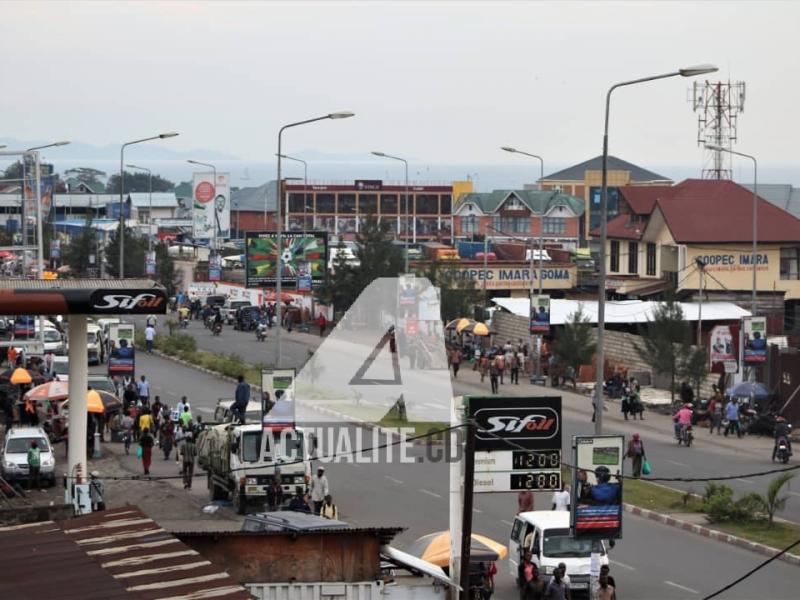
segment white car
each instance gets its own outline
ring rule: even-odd
[[[62,333],[56,329],[52,328],[47,328],[43,330],[44,340],[44,353],[51,352],[56,355],[64,355],[66,352],[66,345]],[[37,330],[37,339],[39,334]]]
[[[38,427],[14,427],[7,433],[3,446],[2,468],[3,478],[8,481],[16,481],[27,480],[29,476],[29,468],[27,460],[27,453],[31,446],[31,441],[36,441],[40,452],[40,480],[48,482],[52,486],[55,482],[55,457],[47,435],[43,429]]]
[[[102,329],[97,325],[88,324],[87,327],[87,350],[89,363],[101,364],[104,360],[105,354]]]

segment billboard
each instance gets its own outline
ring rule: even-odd
[[[623,504],[622,499],[622,470],[624,455],[624,436],[577,436],[573,437],[573,485],[571,503],[571,527],[575,538],[616,539],[621,538]]]
[[[743,362],[746,364],[754,364],[765,363],[767,359],[767,338],[766,317],[745,317],[743,320]]]
[[[287,288],[296,288],[299,271],[307,269],[314,283],[325,279],[328,259],[328,232],[283,232],[281,241],[282,273],[282,285]],[[245,253],[246,287],[273,287],[277,281],[277,259],[278,253],[277,232],[245,232]]]
[[[727,372],[738,372],[738,361],[733,336],[729,326],[722,325],[718,325],[712,328],[710,335],[710,365],[713,369],[714,363],[722,363],[725,367]]]
[[[307,262],[302,261],[298,263],[297,280],[297,291],[301,291],[310,292],[312,289],[313,280],[312,278],[310,264]]]
[[[215,173],[207,172],[193,174],[193,236],[195,240],[210,240],[215,238],[222,239],[230,237],[230,173],[216,173],[216,182],[213,181]]]
[[[149,251],[145,253],[145,275],[156,275],[156,255],[155,251]]]
[[[296,376],[295,369],[288,369],[262,370],[262,420],[264,427],[293,427],[295,423],[295,382]],[[269,403],[265,402],[269,397]]]
[[[135,375],[134,324],[112,323],[109,326],[109,347],[108,372],[109,376],[118,375],[124,375],[131,376]]]
[[[208,278],[210,282],[220,281],[221,275],[221,257],[218,253],[214,253],[209,256],[208,263]]]
[[[550,297],[546,295],[538,295],[536,296],[531,296],[530,315],[530,333],[543,334],[549,333],[550,329]]]

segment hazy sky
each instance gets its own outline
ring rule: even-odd
[[[796,39],[800,16],[800,4],[774,2],[634,3],[444,2],[36,2],[3,2],[0,35],[4,89],[0,97],[0,136],[22,139],[71,139],[102,146],[170,130],[180,131],[181,137],[163,142],[176,150],[208,148],[249,160],[272,160],[280,125],[342,109],[356,111],[355,119],[325,122],[290,131],[284,136],[286,152],[312,149],[331,154],[363,155],[374,148],[432,163],[504,163],[524,160],[498,151],[503,144],[543,154],[549,164],[566,165],[601,153],[604,95],[612,83],[709,61],[720,66],[719,78],[746,81],[747,95],[736,147],[773,166],[797,164],[800,51]],[[680,165],[702,167],[702,153],[696,142],[696,118],[688,101],[691,80],[673,79],[615,91],[612,113],[611,153],[645,166]]]

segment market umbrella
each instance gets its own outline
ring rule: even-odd
[[[15,368],[10,368],[0,373],[0,382],[4,381],[16,385],[22,385],[34,383],[38,385],[46,381],[45,377],[40,373],[19,367]]]
[[[114,395],[108,392],[101,390],[89,390],[87,394],[87,410],[91,413],[106,413],[121,410],[122,406],[122,402]],[[69,408],[69,401],[64,403],[64,408]]]
[[[484,323],[478,322],[473,322],[467,326],[461,331],[464,333],[469,333],[475,336],[479,336],[484,337],[490,336],[492,332],[489,328],[489,326]]]
[[[422,536],[411,544],[405,551],[410,554],[444,568],[449,565],[450,551],[450,534],[447,530]],[[496,561],[507,557],[507,547],[487,537],[473,533],[471,539],[470,562],[479,562]]]
[[[742,382],[728,389],[726,393],[729,397],[746,398],[754,397],[755,398],[767,398],[769,395],[769,391],[764,384],[757,382],[751,382]]]
[[[68,398],[69,392],[68,381],[51,381],[34,387],[25,394],[24,399],[30,399],[36,402],[55,401],[63,400]]]
[[[472,320],[465,318],[458,318],[453,320],[446,324],[445,330],[453,330],[460,331],[459,327],[463,328],[470,324]]]

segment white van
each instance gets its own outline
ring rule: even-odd
[[[87,351],[89,364],[90,363],[100,364],[104,362],[105,355],[105,351],[103,343],[103,335],[102,330],[98,325],[88,324],[87,327]]]
[[[511,576],[516,580],[524,542],[529,533],[532,533],[529,540],[533,563],[537,565],[540,575],[546,582],[550,579],[555,568],[562,562],[566,564],[566,573],[570,579],[570,588],[574,591],[589,591],[591,552],[599,552],[601,565],[608,565],[608,557],[604,543],[598,540],[578,540],[571,537],[569,527],[570,511],[531,511],[521,513],[514,519],[509,546],[509,564]]]
[[[40,482],[47,482],[51,487],[55,482],[55,458],[46,432],[41,427],[14,427],[7,432],[3,446],[2,467],[3,478],[8,481],[23,481],[28,479],[29,471],[27,460],[27,454],[32,441],[36,441],[40,452]]]

